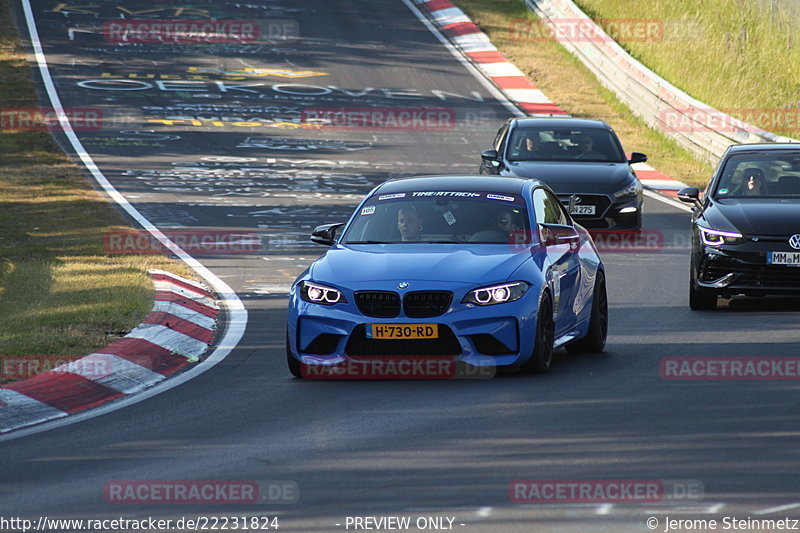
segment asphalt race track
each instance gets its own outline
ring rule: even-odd
[[[259,232],[263,249],[251,254],[192,254],[238,292],[249,312],[248,330],[240,344],[220,365],[179,387],[113,413],[0,444],[0,507],[3,515],[78,518],[215,516],[279,516],[282,531],[344,531],[346,516],[454,516],[453,527],[466,531],[646,531],[647,516],[777,518],[800,515],[798,381],[674,381],[661,378],[661,358],[703,356],[797,356],[800,303],[774,298],[730,302],[715,312],[691,312],[688,307],[688,212],[648,197],[644,227],[664,237],[656,249],[605,253],[611,316],[608,350],[600,356],[561,353],[551,373],[541,376],[502,375],[492,380],[422,381],[303,381],[291,379],[284,361],[285,302],[291,280],[324,250],[308,242],[308,233],[317,224],[344,220],[360,197],[386,178],[428,173],[474,173],[499,124],[513,114],[398,0],[249,0],[243,3],[196,0],[179,6],[136,0],[70,6],[53,0],[35,0],[32,7],[52,76],[65,109],[100,110],[101,124],[76,127],[76,134],[106,177],[137,209],[162,229]],[[280,480],[300,490],[298,502],[248,505],[109,504],[103,487],[120,480]],[[663,480],[668,486],[703,487],[702,497],[657,503],[624,505],[515,503],[509,496],[510,482],[517,480]],[[262,34],[253,42],[175,44],[113,41],[124,34],[103,31],[111,22],[200,19],[258,20]],[[370,124],[328,128],[297,127],[303,118],[341,107],[389,111],[407,107],[435,112],[437,119],[409,127]]]

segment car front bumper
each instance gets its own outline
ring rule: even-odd
[[[490,306],[481,306],[461,303],[464,292],[456,292],[450,308],[441,315],[428,318],[409,318],[402,314],[392,318],[380,318],[363,315],[350,297],[347,303],[325,306],[304,301],[296,293],[290,296],[288,324],[289,354],[306,365],[335,365],[346,361],[367,357],[451,357],[458,361],[476,366],[511,366],[523,363],[532,355],[535,338],[539,290],[532,286],[519,300]],[[437,324],[439,331],[438,339],[380,340],[366,338],[366,327],[370,324],[399,324],[408,325]]]
[[[595,215],[572,214],[573,219],[587,229],[638,229],[641,221],[643,198],[641,194],[636,196],[619,199],[607,195],[585,194],[575,194],[582,200],[576,205],[576,209],[583,205],[595,205]],[[571,195],[557,195],[564,206],[569,206]]]
[[[773,265],[766,262],[768,252],[799,251],[790,249],[788,245],[777,242],[749,242],[737,245],[710,246],[703,244],[695,245],[694,270],[694,282],[697,287],[726,297],[735,295],[800,294],[800,266]]]

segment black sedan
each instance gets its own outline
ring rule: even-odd
[[[725,152],[702,198],[699,189],[690,186],[678,192],[680,200],[694,203],[690,290],[690,307],[695,310],[716,308],[717,297],[730,297],[736,295],[800,294],[800,144],[751,144],[730,146]]]
[[[529,118],[510,119],[499,129],[491,149],[482,152],[481,174],[535,178],[547,183],[555,192],[577,222],[587,228],[602,229],[637,229],[641,228],[643,195],[641,183],[629,165],[647,160],[646,155],[634,152],[628,160],[613,129],[603,121],[568,118]]]

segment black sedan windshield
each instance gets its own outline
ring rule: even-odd
[[[566,128],[555,129],[551,128],[518,128],[513,131],[508,146],[507,156],[509,161],[540,161],[545,160],[599,162],[624,162],[626,159],[614,134],[608,130],[599,128],[584,128],[580,129]]]
[[[732,156],[726,164],[715,191],[715,198],[780,197],[800,197],[800,152],[789,152],[778,154],[745,154]]]

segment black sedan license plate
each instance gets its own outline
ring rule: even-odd
[[[596,211],[595,210],[596,206],[592,205],[574,205],[570,211],[570,214],[575,215],[595,215]]]
[[[769,252],[767,255],[767,263],[770,264],[779,265],[800,266],[800,252]]]
[[[374,339],[434,339],[438,338],[438,324],[367,324],[366,331],[366,337]]]

